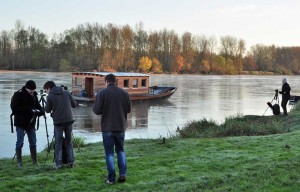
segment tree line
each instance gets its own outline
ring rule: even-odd
[[[37,70],[60,71],[125,71],[161,73],[218,74],[242,74],[246,71],[253,72],[259,71],[264,72],[272,72],[276,74],[299,74],[300,70],[300,47],[283,47],[267,46],[259,44],[252,46],[248,52],[246,52],[246,43],[243,39],[239,39],[232,36],[223,36],[218,39],[214,36],[196,35],[186,32],[180,36],[173,30],[163,29],[159,31],[145,31],[141,22],[132,28],[130,25],[118,26],[110,23],[103,26],[97,23],[92,24],[90,23],[81,24],[64,32],[59,34],[55,34],[50,38],[38,29],[30,26],[26,27],[19,19],[15,24],[15,29],[0,31],[0,69],[5,70]]]

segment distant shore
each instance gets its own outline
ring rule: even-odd
[[[243,71],[239,74],[233,74],[236,75],[266,75],[268,76],[273,75],[271,76],[276,75],[282,75],[280,74],[276,74],[273,72],[257,71]],[[71,73],[76,71],[64,72],[51,71],[43,70],[39,70],[41,71],[35,70],[0,70],[0,72],[16,72],[20,73],[33,72],[47,72],[64,73]],[[217,74],[180,74],[183,75],[221,75],[219,76],[225,75],[229,75],[227,74],[221,74],[223,75]],[[170,74],[168,73],[161,73],[164,74]],[[152,72],[151,74],[153,74]]]

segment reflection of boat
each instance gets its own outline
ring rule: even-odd
[[[162,99],[158,99],[154,100],[143,100],[132,102],[132,107],[137,107],[142,106],[146,108],[155,107],[169,107],[174,106],[176,105],[172,102],[168,100]]]
[[[149,75],[138,73],[115,72],[114,74],[117,79],[117,86],[125,90],[129,93],[131,101],[138,100],[144,100],[164,98],[168,98],[176,91],[176,87],[163,87],[155,86],[149,87]],[[78,103],[84,103],[93,102],[95,98],[96,93],[100,90],[106,87],[105,81],[104,79],[108,72],[76,72],[72,74],[72,94],[75,99]]]
[[[292,95],[291,95],[289,100],[289,104],[294,105],[292,104],[296,104],[296,101],[297,103],[300,99],[300,96]]]
[[[157,123],[164,122],[164,114],[161,114],[161,111],[169,108],[169,111],[174,111],[176,105],[169,100],[165,99],[157,99],[153,100],[141,100],[132,102],[132,107],[131,111],[128,115],[128,130],[134,130],[148,129],[149,121],[153,121],[153,120]],[[93,105],[81,105],[77,107],[72,109],[75,120],[73,127],[78,132],[82,132],[82,130],[89,133],[97,132],[101,131],[101,120],[102,116],[95,115],[93,111]],[[154,116],[156,118],[150,118]]]

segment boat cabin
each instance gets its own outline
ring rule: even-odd
[[[73,72],[72,75],[72,95],[75,96],[92,98],[95,97],[96,93],[100,90],[106,87],[105,80],[105,76],[111,73],[108,72]],[[140,73],[114,72],[116,73],[113,73],[116,77],[117,82],[116,83],[117,86],[124,89],[131,95],[148,94],[149,88],[149,75],[144,74]]]

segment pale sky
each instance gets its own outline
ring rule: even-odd
[[[195,35],[215,36],[219,41],[219,37],[228,35],[245,40],[247,48],[253,45],[257,44],[281,46],[300,46],[300,0],[0,0],[0,31],[14,29],[16,20],[20,20],[24,23],[26,28],[30,26],[34,27],[46,34],[51,38],[54,33],[58,34],[75,27],[80,24],[89,23],[98,23],[104,26],[109,23],[119,26],[123,26],[127,24],[133,28],[139,23],[143,23],[144,30],[149,31],[157,31],[165,29],[170,30],[174,30],[179,36],[185,32],[189,32]]]

